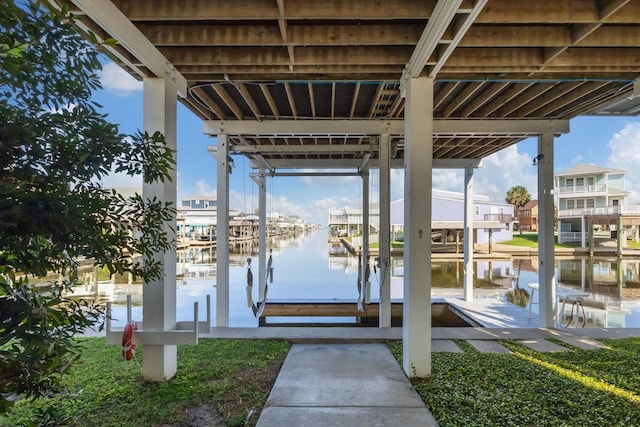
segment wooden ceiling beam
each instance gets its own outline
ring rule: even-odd
[[[468,30],[463,39],[459,43],[458,47],[480,47],[484,48],[493,47],[506,47],[565,46],[571,42],[569,28],[565,26],[536,26],[514,25],[504,25],[500,26],[473,26]],[[491,7],[490,3],[487,7]]]
[[[460,113],[461,117],[468,117],[472,115],[475,111],[488,102],[507,87],[507,83],[492,83],[489,87],[473,99]]]
[[[312,113],[312,117],[315,118],[316,116],[316,110],[315,97],[313,88],[313,84],[309,82],[307,85],[309,94],[310,105]]]
[[[361,85],[362,84],[358,81],[355,85],[354,90],[352,97],[351,107],[350,110],[350,117],[354,117],[355,110],[357,103],[358,98]]]
[[[562,96],[543,106],[538,111],[538,115],[542,117],[547,117],[566,107],[580,99],[588,97],[594,92],[610,84],[606,82],[585,82],[573,91]]]
[[[481,108],[482,109],[478,112],[478,116],[483,117],[488,117],[492,115],[498,109],[503,105],[516,97],[528,89],[534,83],[517,83],[512,85],[505,90],[503,94],[494,99],[487,105]]]
[[[254,115],[256,119],[261,120],[262,116],[259,109],[244,83],[239,82],[234,84],[236,88],[240,93]]]
[[[508,103],[504,103],[497,111],[496,113],[498,117],[508,117],[515,111],[531,102],[553,88],[555,84],[553,83],[542,83],[533,85],[525,92],[524,92],[519,96],[510,100]]]
[[[640,56],[638,53],[638,48],[625,48],[610,47],[606,48],[570,48],[554,59],[547,65],[554,66],[625,66],[633,66],[638,67],[640,64]]]
[[[374,117],[377,107],[379,99],[380,101],[380,96],[385,85],[381,83],[376,86],[378,87],[377,88],[375,94],[372,99],[371,103],[369,107],[368,117]]]
[[[455,111],[461,107],[481,89],[485,84],[485,82],[471,82],[473,83],[468,83],[466,88],[451,102],[444,108],[443,114],[443,118],[450,117]]]
[[[295,98],[292,91],[290,83],[284,83],[286,93],[290,108],[294,117],[298,117],[298,113],[296,105]]]
[[[239,107],[222,84],[212,84],[211,87],[226,104],[231,111],[233,112],[237,119],[242,120],[244,119],[244,115]]]
[[[190,92],[197,97],[196,103],[197,101],[203,104],[211,111],[218,116],[220,120],[225,120],[226,116],[223,111],[209,96],[206,92],[203,87],[195,87],[190,89]]]
[[[578,88],[586,82],[582,81],[578,81],[576,82],[570,82],[563,84],[558,84],[553,87],[543,95],[538,96],[534,99],[515,110],[515,117],[526,117],[556,100],[565,96]],[[571,95],[567,96],[571,98]]]
[[[498,24],[502,23],[525,24],[566,24],[570,22],[580,22],[587,23],[600,21],[600,14],[595,1],[591,0],[542,0],[519,2],[515,8],[512,0],[491,0],[477,18],[476,22],[482,24]]]
[[[286,73],[290,71],[288,65],[233,65],[227,66],[211,64],[205,65],[182,65],[178,68],[185,74],[193,75],[204,74],[216,74],[233,76],[235,74],[263,74]],[[294,73],[306,74],[317,73],[342,74],[355,74],[359,75],[380,73],[387,74],[396,74],[402,71],[403,65],[373,65],[369,66],[351,65],[324,65],[320,66],[310,65],[300,65],[294,67]]]
[[[161,51],[171,63],[178,67],[182,65],[196,65],[211,64],[228,66],[239,65],[266,65],[290,65],[289,55],[286,48],[279,47],[193,47],[186,49],[179,47],[160,47]],[[296,65],[322,65],[326,64],[337,65],[404,65],[410,56],[412,51],[411,47],[398,47],[383,46],[367,47],[361,46],[359,47],[296,47],[294,51],[295,55]]]
[[[450,96],[460,83],[461,82],[446,82],[442,87],[436,94],[434,100],[434,110],[437,110],[441,108],[441,104]]]
[[[273,97],[269,89],[268,85],[264,84],[260,84],[260,88],[275,118],[278,119],[280,115]]]
[[[276,3],[270,0],[191,0],[187,2],[171,0],[155,0],[151,2],[142,2],[138,0],[116,0],[112,1],[133,21],[202,20],[210,21],[217,20],[249,21],[254,20],[279,19],[280,15]],[[437,0],[386,0],[383,8],[376,0],[351,0],[347,2],[338,0],[310,0],[305,2],[295,1],[285,4],[285,15],[287,19],[373,20],[396,19],[428,19]]]

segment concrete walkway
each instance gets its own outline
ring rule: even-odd
[[[372,343],[368,344],[293,344],[286,358],[257,424],[258,427],[351,426],[407,426],[426,427],[438,426],[385,344]]]

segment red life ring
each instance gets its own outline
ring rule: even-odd
[[[130,361],[135,357],[135,353],[136,345],[132,343],[134,331],[137,329],[137,325],[135,321],[129,321],[124,329],[122,340],[122,354],[125,361]]]

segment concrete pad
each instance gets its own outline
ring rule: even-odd
[[[464,351],[458,347],[452,340],[432,340],[432,352],[442,352],[461,353]]]
[[[559,345],[547,340],[543,339],[532,339],[528,340],[520,340],[517,342],[533,350],[540,352],[550,352],[565,351],[569,349]]]
[[[578,348],[585,350],[605,349],[609,348],[602,343],[585,337],[573,337],[563,336],[559,338],[560,340]]]
[[[509,354],[512,352],[497,342],[489,340],[466,340],[471,345],[477,350],[482,353],[488,353]]]
[[[346,407],[330,408],[296,408],[268,407],[262,412],[256,427],[315,427],[322,426],[343,427],[374,427],[381,426],[426,427],[438,425],[426,408],[350,408]]]
[[[405,375],[385,344],[293,344],[273,387],[266,404],[267,407],[404,407],[424,408],[424,404],[409,382]]]

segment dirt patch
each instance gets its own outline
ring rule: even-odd
[[[225,427],[226,424],[222,417],[218,414],[213,405],[204,405],[187,409],[184,419],[175,424],[167,425],[164,427]]]

